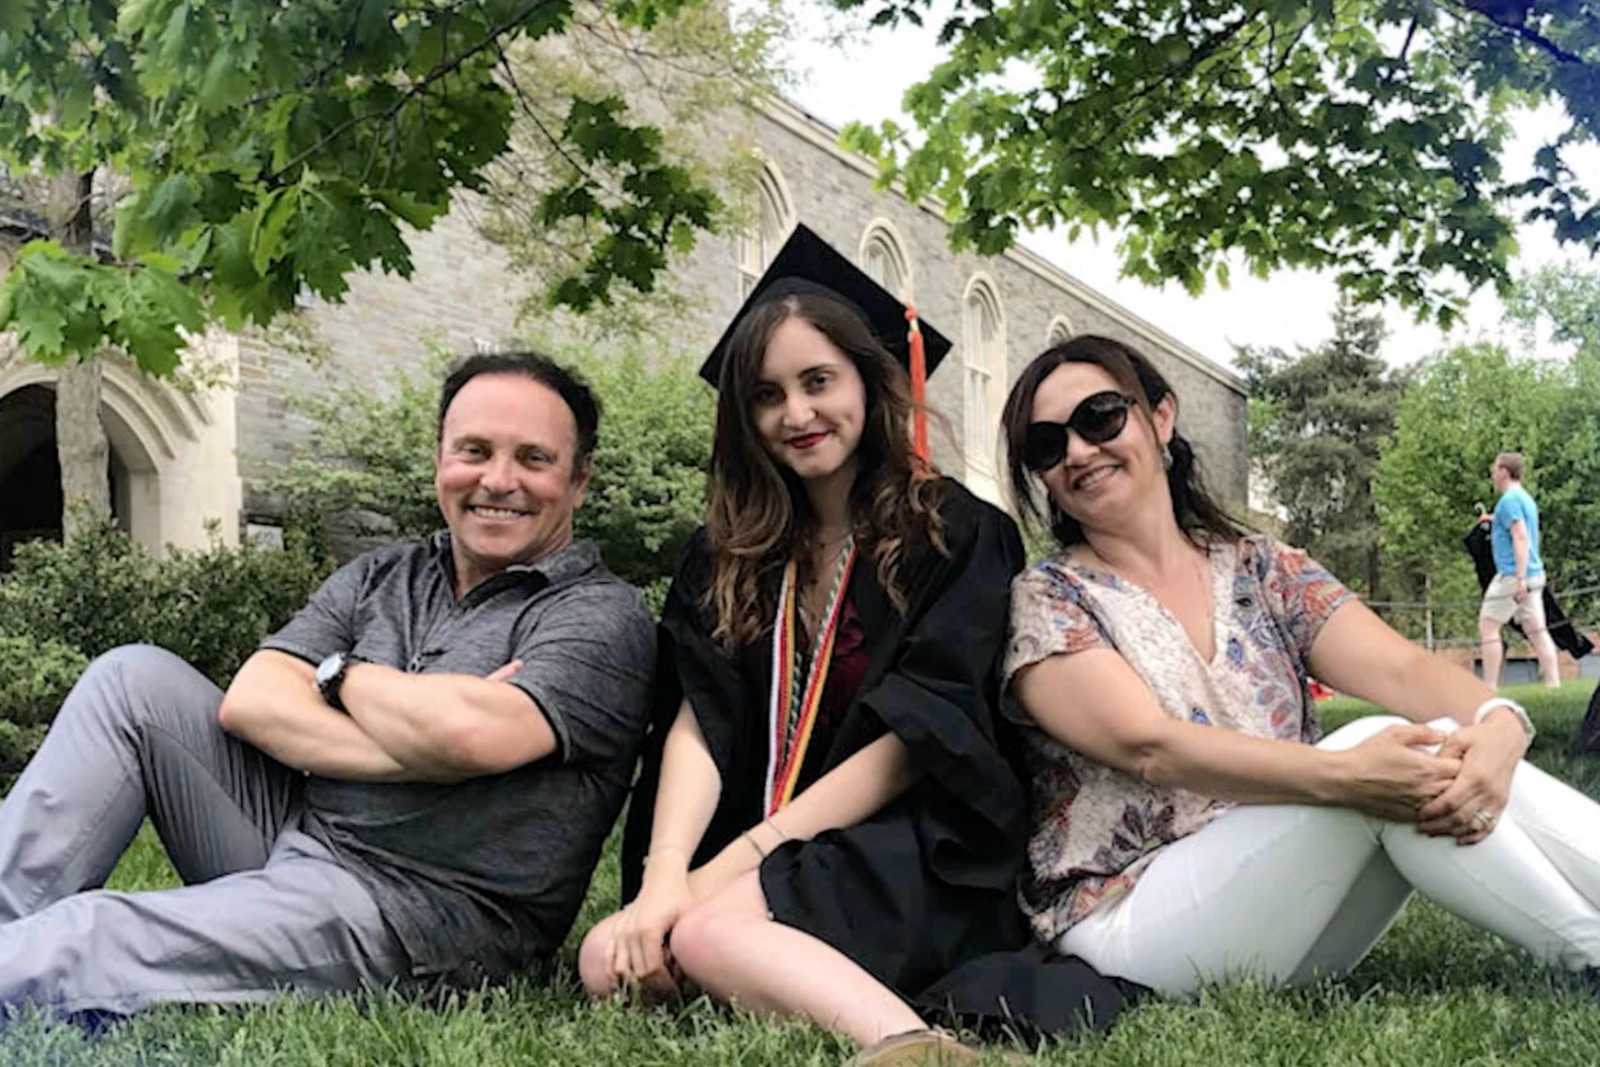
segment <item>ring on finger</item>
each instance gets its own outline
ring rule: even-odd
[[[1486,809],[1480,809],[1473,816],[1474,821],[1486,829],[1492,826],[1495,821],[1495,815]]]

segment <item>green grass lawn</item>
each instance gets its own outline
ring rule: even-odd
[[[310,1002],[291,1000],[253,1009],[169,1009],[148,1014],[88,1040],[77,1030],[25,1017],[0,1034],[0,1064],[78,1064],[265,1067],[269,1065],[468,1065],[482,1067],[516,1064],[629,1065],[835,1065],[850,1052],[846,1043],[807,1025],[773,1026],[699,1001],[673,1008],[643,1009],[588,1002],[577,993],[570,969],[581,933],[614,905],[617,887],[614,851],[602,867],[554,980],[425,1006],[395,998]],[[1289,993],[1242,987],[1213,993],[1194,1004],[1149,1003],[1132,1010],[1111,1035],[1050,1046],[1038,1054],[1037,1063],[1105,1067],[1367,1065],[1572,1065],[1600,1063],[1600,996],[1548,971],[1490,935],[1477,932],[1423,901],[1415,901],[1373,955],[1347,979]],[[1537,763],[1600,798],[1600,757],[1576,758],[1563,751],[1588,699],[1587,682],[1554,692],[1520,691],[1541,731],[1531,755]],[[124,889],[156,888],[175,881],[155,838],[145,830],[112,882]],[[1330,727],[1370,710],[1352,701],[1336,701],[1326,709]]]

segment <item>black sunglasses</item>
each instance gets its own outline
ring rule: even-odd
[[[1023,451],[1024,464],[1033,472],[1049,471],[1063,460],[1067,450],[1069,429],[1089,444],[1100,445],[1115,439],[1126,426],[1129,409],[1138,403],[1134,397],[1116,391],[1108,390],[1089,396],[1079,403],[1065,422],[1035,421],[1026,427]]]

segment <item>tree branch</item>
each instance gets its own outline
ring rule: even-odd
[[[1400,63],[1405,63],[1408,58],[1409,51],[1418,28],[1420,19],[1414,16],[1409,25],[1404,41],[1397,58]]]
[[[282,90],[259,94],[246,100],[241,106],[248,110],[279,100],[290,91],[303,91],[323,83],[329,75],[343,66],[348,58],[348,48],[339,51],[317,70],[311,72],[296,82],[292,90]],[[452,16],[469,4],[478,2],[478,0],[457,0],[442,8],[430,7],[410,9],[401,9],[396,5],[395,14],[403,14],[423,12],[435,18]],[[351,5],[340,39],[347,42],[359,15],[359,7]]]
[[[532,107],[516,76],[512,62],[502,46],[497,43],[495,47],[499,58],[499,66],[510,84],[519,108],[550,146],[585,182],[619,199],[622,194],[617,190],[609,188],[566,150],[559,137],[552,133]]]
[[[1450,5],[1481,17],[1499,29],[1504,30],[1544,51],[1559,62],[1589,65],[1589,61],[1577,54],[1568,51],[1535,30],[1527,26],[1524,21],[1531,6],[1515,2],[1496,4],[1489,0],[1460,0]]]
[[[1252,8],[1246,10],[1238,20],[1214,32],[1194,48],[1183,64],[1143,84],[1129,96],[1120,101],[1117,110],[1124,118],[1083,151],[1096,152],[1110,138],[1121,134],[1135,118],[1133,105],[1147,97],[1161,86],[1181,77],[1194,73],[1204,61],[1215,55],[1261,13],[1260,9]],[[1072,106],[1081,106],[1088,98],[1079,98]]]
[[[462,65],[480,53],[491,48],[498,48],[499,39],[514,30],[542,7],[557,0],[535,0],[531,4],[515,13],[490,30],[483,39],[434,70],[406,91],[395,103],[381,111],[356,116],[341,123],[329,131],[315,143],[295,156],[282,167],[262,180],[270,186],[307,161],[328,145],[359,125],[374,120],[382,121],[394,118],[413,100],[428,90],[432,85],[458,71]]]

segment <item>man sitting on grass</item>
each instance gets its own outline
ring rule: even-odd
[[[177,656],[147,645],[113,650],[92,664],[67,699],[45,741],[0,811],[0,1000],[65,1011],[131,1012],[161,1001],[234,1002],[264,999],[281,989],[317,994],[416,981],[472,982],[506,976],[550,954],[565,938],[628,786],[644,726],[654,649],[652,622],[637,592],[605,569],[593,544],[573,541],[572,518],[587,489],[600,412],[587,386],[543,356],[475,355],[445,380],[440,407],[435,487],[448,532],[366,554],[335,573],[287,626],[264,641],[223,694]],[[98,891],[148,815],[186,887],[144,894]]]

